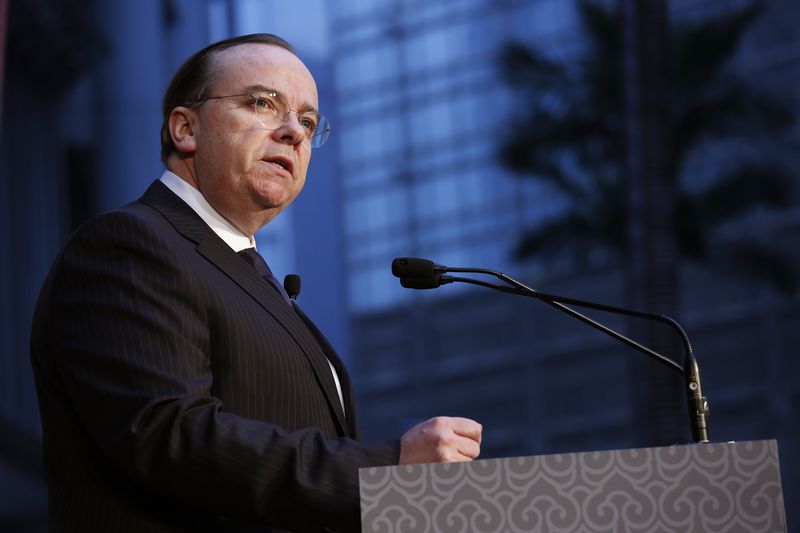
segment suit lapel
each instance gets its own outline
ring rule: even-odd
[[[253,298],[284,327],[301,348],[309,362],[343,433],[349,433],[338,394],[324,351],[326,347],[316,338],[305,321],[288,305],[281,295],[248,264],[241,258],[184,202],[161,182],[156,180],[148,189],[140,200],[158,211],[186,238],[195,243],[197,252],[214,265]]]
[[[309,330],[313,333],[319,344],[323,349],[328,359],[334,367],[338,376],[342,390],[342,396],[345,408],[346,418],[349,434],[353,438],[358,438],[358,431],[357,418],[355,410],[355,404],[352,393],[353,390],[349,375],[346,368],[333,347],[327,339],[311,320],[305,314],[296,302],[291,302],[297,314],[303,319]]]

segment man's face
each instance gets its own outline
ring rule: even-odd
[[[260,124],[254,111],[253,99],[247,96],[208,100],[196,108],[194,170],[196,185],[213,207],[246,233],[251,234],[272,219],[295,199],[303,187],[311,154],[310,144],[296,115],[319,107],[316,86],[311,73],[294,54],[278,46],[261,44],[244,44],[219,52],[212,60],[212,82],[208,97],[251,93],[256,94],[268,88],[280,94],[290,109],[295,111],[284,124],[276,129],[266,129]]]

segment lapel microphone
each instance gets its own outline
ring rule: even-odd
[[[300,292],[301,288],[301,279],[299,275],[295,274],[289,274],[285,276],[283,284],[284,288],[290,299],[290,300],[295,301]]]

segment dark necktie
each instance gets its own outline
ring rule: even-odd
[[[280,293],[289,306],[293,308],[298,313],[313,335],[317,338],[320,345],[325,350],[324,346],[329,346],[328,341],[324,337],[308,318],[293,303],[285,290],[272,273],[271,270],[261,255],[253,248],[247,248],[236,253],[244,259],[272,286]],[[345,407],[337,370],[332,363],[330,358],[326,354],[326,361],[330,367],[330,370],[335,383],[343,414],[347,420]],[[335,352],[331,346],[330,350],[335,356]],[[324,342],[320,341],[321,338]]]
[[[238,252],[238,255],[244,259],[280,294],[289,306],[291,306],[291,302],[288,295],[276,277],[272,274],[271,270],[261,255],[253,248],[247,248]]]

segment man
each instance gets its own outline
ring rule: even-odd
[[[473,420],[437,417],[412,428],[398,442],[378,445],[360,444],[349,377],[336,353],[298,308],[288,300],[253,247],[253,234],[291,204],[303,187],[312,147],[325,141],[327,125],[318,113],[315,81],[286,41],[271,35],[259,34],[221,41],[197,53],[177,72],[165,94],[161,154],[168,171],[135,203],[92,220],[79,229],[56,260],[39,297],[32,333],[32,361],[40,400],[52,531],[119,532],[232,531],[266,527],[302,531],[359,530],[357,468],[402,463],[470,460],[478,455],[482,428]]]

